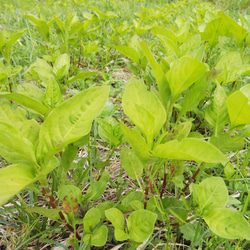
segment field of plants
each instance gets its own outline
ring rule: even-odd
[[[250,249],[250,58],[250,5],[249,1],[152,0],[46,0],[42,1],[2,0],[0,4],[0,250],[25,249],[80,249],[146,250],[151,249]]]

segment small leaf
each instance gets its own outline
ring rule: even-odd
[[[63,54],[58,57],[57,58],[54,64],[53,71],[57,76],[60,80],[62,78],[69,73],[70,63],[70,58],[67,54]]]
[[[125,170],[129,176],[137,180],[140,180],[143,170],[144,165],[143,164],[133,151],[126,147],[125,146],[122,150],[121,155],[121,160],[122,166]]]
[[[83,219],[84,228],[84,232],[87,233],[93,233],[94,230],[97,225],[100,221],[101,217],[101,215],[98,209],[96,208],[91,208],[85,215]]]
[[[84,79],[92,77],[96,75],[97,74],[99,73],[96,72],[81,72],[76,75],[69,78],[65,83],[65,84],[69,84],[75,82],[75,81],[84,80]]]
[[[37,213],[46,217],[52,220],[56,221],[60,221],[60,219],[59,212],[62,210],[58,209],[51,209],[40,207],[29,207],[31,208],[26,208],[26,212],[27,211],[31,213]]]
[[[97,201],[96,200],[100,199],[106,189],[107,185],[107,182],[101,181],[97,181],[99,182],[92,182],[89,188],[88,189],[86,194],[83,198],[84,202],[86,200],[88,203],[91,200]]]
[[[119,229],[124,230],[125,224],[125,219],[123,214],[119,209],[115,208],[111,208],[107,210],[106,209],[105,214],[107,218],[112,224],[114,227]]]
[[[129,239],[136,242],[143,242],[148,239],[153,232],[154,230],[154,225],[158,216],[154,213],[149,211],[141,209],[133,212],[130,214],[127,221],[127,225],[129,234]]]
[[[72,211],[75,215],[77,213],[79,209],[79,205],[78,201],[76,197],[73,193],[70,193],[70,194],[64,197],[63,202],[63,208],[66,213],[71,213]],[[72,210],[73,208],[73,212]]]

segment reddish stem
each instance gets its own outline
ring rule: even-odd
[[[55,209],[57,207],[57,203],[53,195],[54,194],[47,195],[47,193],[44,187],[42,187],[42,189],[46,199],[47,199],[52,208]],[[59,211],[59,215],[65,224],[68,229],[73,233],[74,233],[74,229],[71,225],[67,223],[66,219],[63,214],[62,211]],[[81,240],[81,237],[77,231],[76,232],[76,236],[78,240]]]
[[[167,179],[167,169],[165,165],[164,177],[163,184],[160,196],[161,200],[162,198],[163,194],[166,187]]]

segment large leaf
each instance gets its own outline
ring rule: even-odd
[[[240,125],[245,125],[250,123],[250,118],[249,113],[250,115],[250,110],[249,99],[239,90],[237,90],[229,96],[226,102],[227,107],[228,109],[229,117],[231,122],[231,126],[232,128],[237,126]]]
[[[21,133],[17,130],[11,125],[7,123],[0,121],[0,155],[4,158],[9,162],[12,163],[16,163],[32,165],[36,165],[36,161],[34,149],[32,143],[23,137],[22,137]]]
[[[205,113],[205,119],[212,125],[215,137],[216,136],[217,136],[222,132],[229,120],[226,103],[227,96],[225,93],[224,89],[218,84],[216,89],[214,93],[213,103],[208,106]]]
[[[154,230],[154,225],[156,221],[157,217],[157,215],[150,211],[141,209],[136,211],[132,212],[128,218],[127,225],[129,233],[129,239],[136,242],[142,242],[148,239],[153,232]]]
[[[132,78],[127,85],[123,96],[122,103],[125,114],[129,116],[130,118],[140,130],[144,135],[147,139],[147,143],[150,145],[152,144],[153,140],[158,134],[164,123],[166,119],[166,115],[165,110],[162,104],[155,94],[151,92],[147,91],[146,86],[140,81]]]
[[[127,57],[136,63],[139,64],[140,56],[137,51],[133,48],[126,46],[120,45],[115,46],[114,48]]]
[[[31,208],[26,208],[26,212],[27,211],[31,213],[37,213],[51,219],[51,220],[60,221],[60,219],[59,212],[62,211],[58,208],[54,209],[50,209],[42,207],[29,207]]]
[[[216,208],[218,209],[208,210],[203,216],[205,220],[209,227],[214,233],[223,238],[230,239],[238,239],[243,238],[249,240],[250,240],[250,227],[248,221],[240,213],[228,208]]]
[[[37,149],[37,153],[38,159],[48,158],[54,154],[58,153],[68,144],[78,140],[85,135],[88,134],[91,128],[92,122],[96,116],[100,113],[106,102],[108,97],[109,91],[109,87],[105,86],[106,87],[98,87],[89,89],[83,92],[76,95],[60,105],[53,110],[48,116],[44,122],[41,128],[39,136],[39,144]]]
[[[225,207],[227,203],[228,199],[228,191],[226,186],[222,178],[220,177],[211,177],[204,180],[199,184],[192,184],[191,188],[193,196],[194,196],[194,200],[198,203],[200,211],[202,213],[209,210],[221,207]]]
[[[172,94],[174,98],[175,98],[190,86],[201,77],[204,73],[207,67],[206,65],[195,59],[188,57],[182,57],[179,62],[173,65],[167,73],[166,76],[169,83]]]
[[[205,141],[194,138],[184,138],[182,141],[174,140],[168,142],[164,144],[159,145],[154,148],[152,154],[157,157],[172,159],[181,160],[193,160],[199,162],[215,163],[219,163],[226,164],[228,160],[215,146]]]
[[[0,169],[0,205],[2,205],[5,203],[16,194],[26,187],[28,185],[35,181],[36,171],[36,170],[33,166],[21,164],[13,164],[13,165]]]
[[[21,105],[42,115],[45,115],[49,109],[40,102],[26,95],[21,94],[17,93],[1,92],[0,95],[0,97],[2,97],[10,100],[16,102]]]

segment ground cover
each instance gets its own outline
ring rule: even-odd
[[[0,249],[239,249],[248,249],[250,236],[249,213],[249,148],[250,100],[249,88],[250,60],[250,20],[247,1],[232,2],[232,6],[221,0],[215,4],[193,0],[177,1],[73,1],[2,1],[0,21],[0,203]]]

